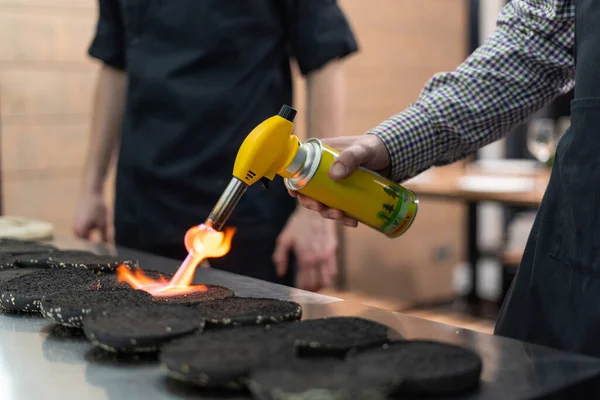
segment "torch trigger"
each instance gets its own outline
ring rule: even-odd
[[[268,189],[270,185],[270,179],[264,177],[260,179],[260,182],[265,189]]]

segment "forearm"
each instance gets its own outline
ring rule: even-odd
[[[83,190],[89,193],[102,194],[104,185],[110,164],[116,155],[121,133],[124,112],[127,81],[127,74],[123,71],[104,65],[99,72],[93,107],[90,136],[84,173]]]
[[[556,8],[551,10],[539,2],[520,0],[513,0],[502,12],[497,29],[490,39],[453,72],[435,75],[428,83],[418,100],[402,113],[392,117],[371,131],[384,141],[392,159],[392,178],[398,181],[407,179],[433,166],[445,165],[457,161],[505,135],[511,128],[522,122],[531,114],[571,87],[574,79],[573,38],[574,17],[570,2],[556,2]]]
[[[307,132],[309,137],[322,138],[339,136],[343,134],[343,127],[345,108],[345,83],[342,65],[342,61],[336,60],[330,62],[318,70],[311,72],[307,77]]]

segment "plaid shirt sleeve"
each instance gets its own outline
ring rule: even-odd
[[[417,100],[401,113],[390,118],[367,133],[378,135],[384,142],[391,156],[393,179],[400,182],[410,178],[433,166],[443,166],[457,161],[475,152],[480,148],[503,137],[509,130],[561,94],[568,92],[574,85],[575,68],[574,63],[574,44],[575,0],[512,0],[502,11],[497,22],[497,28],[490,38],[472,54],[453,72],[436,74],[427,84]]]

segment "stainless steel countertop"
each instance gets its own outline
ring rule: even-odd
[[[195,282],[218,284],[232,288],[239,296],[270,297],[296,301],[303,305],[304,318],[315,318],[329,316],[360,316],[387,324],[405,338],[427,338],[464,345],[477,351],[485,361],[480,391],[468,397],[474,399],[503,399],[538,398],[550,394],[570,396],[600,385],[600,360],[566,353],[407,316],[333,298],[268,283],[211,269],[199,269]],[[61,328],[39,317],[0,315],[0,400],[55,399],[161,399],[200,398],[192,391],[180,389],[167,379],[155,361],[121,362],[106,358],[104,353],[95,349],[83,338],[60,336]],[[139,259],[142,267],[172,273],[178,266],[178,262],[123,249],[116,249],[73,240],[57,240],[56,244],[64,248],[88,249],[100,253],[114,253]]]

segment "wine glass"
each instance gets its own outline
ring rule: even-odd
[[[527,144],[529,152],[540,162],[544,164],[548,163],[555,153],[557,137],[554,121],[550,119],[536,119],[531,121],[527,134]]]

